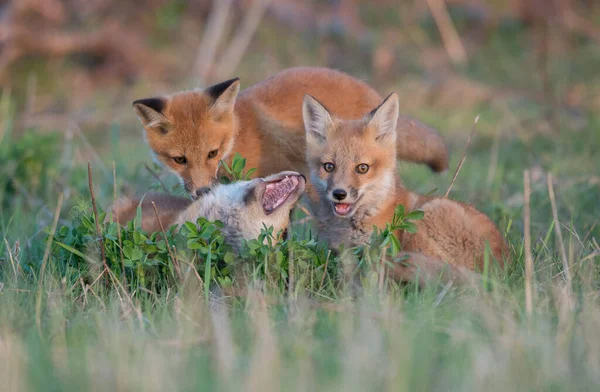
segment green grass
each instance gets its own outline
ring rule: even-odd
[[[140,162],[149,160],[139,129],[129,125],[130,107],[120,110],[128,120],[114,123],[106,133],[88,136],[100,158],[93,158],[81,136],[63,140],[63,134],[45,134],[35,129],[25,136],[12,131],[20,114],[8,92],[4,94],[0,106],[0,378],[3,390],[388,390],[401,391],[528,390],[596,390],[600,385],[600,294],[600,224],[600,169],[597,156],[600,150],[600,117],[591,110],[558,110],[558,124],[547,116],[548,105],[521,95],[468,107],[403,103],[405,110],[442,130],[451,148],[451,172],[442,177],[430,174],[426,168],[404,163],[399,169],[407,187],[425,193],[435,189],[442,195],[448,187],[476,115],[482,116],[451,196],[473,204],[493,218],[509,241],[514,261],[505,271],[493,271],[474,287],[438,284],[423,288],[389,282],[381,293],[374,275],[363,276],[358,292],[339,271],[343,268],[315,243],[301,243],[311,233],[309,224],[294,224],[298,239],[276,249],[256,247],[245,258],[250,269],[269,265],[246,295],[218,302],[201,282],[224,283],[205,262],[207,247],[190,251],[178,247],[182,258],[197,267],[198,276],[185,263],[183,282],[177,282],[166,252],[149,261],[142,281],[132,268],[126,284],[121,274],[118,248],[108,255],[117,267],[106,285],[104,277],[96,281],[100,260],[89,215],[86,164],[79,156],[92,160],[96,193],[101,209],[113,200],[112,160],[116,160],[118,192],[141,193],[157,183]],[[536,90],[534,61],[520,46],[530,47],[519,31],[495,38],[458,71],[468,78],[504,88]],[[574,49],[578,56],[567,62],[555,57],[551,68],[553,81],[559,86],[584,79],[591,85],[598,84],[594,61],[600,53],[587,43]],[[523,245],[523,172],[532,170],[531,214],[534,264],[533,307],[531,314],[526,311]],[[43,276],[41,266],[54,211],[61,192],[65,199],[58,227],[88,227],[67,245],[82,252],[81,258],[54,242]],[[559,219],[572,278],[571,290],[564,286],[561,252],[557,245],[546,179],[550,171],[554,176]],[[132,249],[144,242],[144,253],[160,244],[135,237],[135,226],[123,232]],[[291,246],[296,290],[288,293],[285,283]],[[174,7],[159,24],[169,30],[180,8]],[[251,75],[261,63],[253,54],[241,74]],[[159,173],[168,188],[177,184],[173,177]],[[128,250],[125,257],[133,263],[142,260]],[[295,58],[310,58],[311,53],[299,51]],[[289,47],[272,48],[288,56]],[[86,225],[74,217],[87,215]],[[151,260],[163,262],[157,268]]]

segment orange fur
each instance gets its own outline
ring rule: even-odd
[[[308,172],[305,161],[305,141],[302,112],[302,100],[305,94],[313,95],[323,102],[339,119],[350,119],[358,117],[380,102],[382,97],[366,84],[346,74],[331,69],[306,67],[289,69],[245,90],[238,95],[239,81],[235,79],[200,91],[181,92],[167,97],[134,101],[134,109],[145,127],[147,140],[158,159],[180,176],[189,192],[193,193],[202,188],[210,186],[216,176],[219,159],[230,160],[234,153],[238,152],[247,159],[247,167],[257,168],[256,177],[286,170],[294,170],[304,173]],[[428,164],[435,172],[447,169],[448,159],[446,147],[442,139],[435,130],[407,116],[399,116],[397,122],[397,139],[396,146],[398,159]],[[185,164],[177,163],[175,157],[185,157]],[[209,155],[211,151],[218,152],[213,156]]]

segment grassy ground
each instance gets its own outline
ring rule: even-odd
[[[581,106],[566,107],[528,93],[543,90],[533,55],[526,51],[528,35],[510,30],[494,38],[469,59],[469,65],[456,71],[456,79],[471,83],[430,88],[424,73],[411,71],[392,85],[400,93],[403,110],[439,128],[452,148],[451,168],[458,164],[475,116],[481,114],[466,160],[450,195],[472,203],[492,217],[509,240],[514,262],[505,270],[487,275],[477,287],[433,286],[423,289],[389,282],[382,294],[372,276],[363,278],[364,291],[355,298],[338,274],[335,260],[326,267],[322,251],[311,246],[307,256],[293,255],[296,289],[290,295],[282,286],[283,267],[262,279],[248,296],[224,303],[206,302],[205,269],[187,270],[183,283],[175,283],[170,268],[146,269],[161,273],[154,284],[143,285],[134,269],[127,285],[116,267],[107,288],[88,263],[70,264],[74,256],[53,244],[47,249],[46,240],[60,193],[64,200],[57,226],[73,225],[77,211],[89,214],[86,161],[91,159],[99,207],[107,207],[113,196],[112,160],[116,161],[118,193],[144,192],[155,181],[141,163],[150,159],[128,107],[117,109],[118,117],[100,133],[70,128],[54,134],[34,129],[24,136],[15,124],[24,111],[16,98],[6,90],[1,99],[0,180],[0,377],[5,390],[324,390],[596,390],[600,384],[600,345],[596,336],[600,326],[600,254],[598,217],[600,213],[600,169],[597,156],[600,151],[600,120],[588,95]],[[593,64],[600,54],[596,45],[583,42],[574,48],[572,57],[553,56],[549,65],[556,96],[582,83],[593,97],[600,79]],[[525,306],[523,198],[523,170],[531,171],[531,228],[534,260],[533,307],[529,314]],[[408,188],[444,194],[454,173],[436,177],[420,166],[401,164],[400,172]],[[84,256],[99,263],[94,236],[82,229]],[[553,173],[559,224],[553,220],[547,184],[547,174]],[[253,74],[260,63],[252,54],[241,72],[251,82],[267,75]],[[571,288],[564,285],[563,250],[572,281]],[[565,240],[563,249],[558,244],[553,230],[558,225]],[[296,52],[296,58],[310,57],[310,44]],[[170,186],[176,182],[171,177],[161,177]],[[383,94],[393,87],[379,86]],[[296,232],[308,232],[297,223]],[[267,26],[259,34],[269,34]]]

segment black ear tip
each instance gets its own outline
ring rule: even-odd
[[[236,78],[227,80],[225,81],[211,86],[206,89],[205,92],[214,99],[216,99],[220,97],[231,85],[240,80],[236,76]]]
[[[399,95],[395,92],[393,92],[389,94],[388,95],[382,102],[382,104],[386,102],[395,96],[397,97]]]
[[[134,108],[138,105],[140,105],[145,106],[154,110],[157,112],[162,113],[165,107],[165,100],[162,98],[145,98],[147,99],[142,99],[136,100],[131,104]]]

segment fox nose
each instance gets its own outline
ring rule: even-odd
[[[207,193],[210,189],[210,187],[203,187],[196,190],[194,196],[196,198],[198,198],[202,196]]]
[[[335,189],[332,193],[333,197],[337,200],[343,200],[347,197],[347,193],[345,190],[341,189]]]

